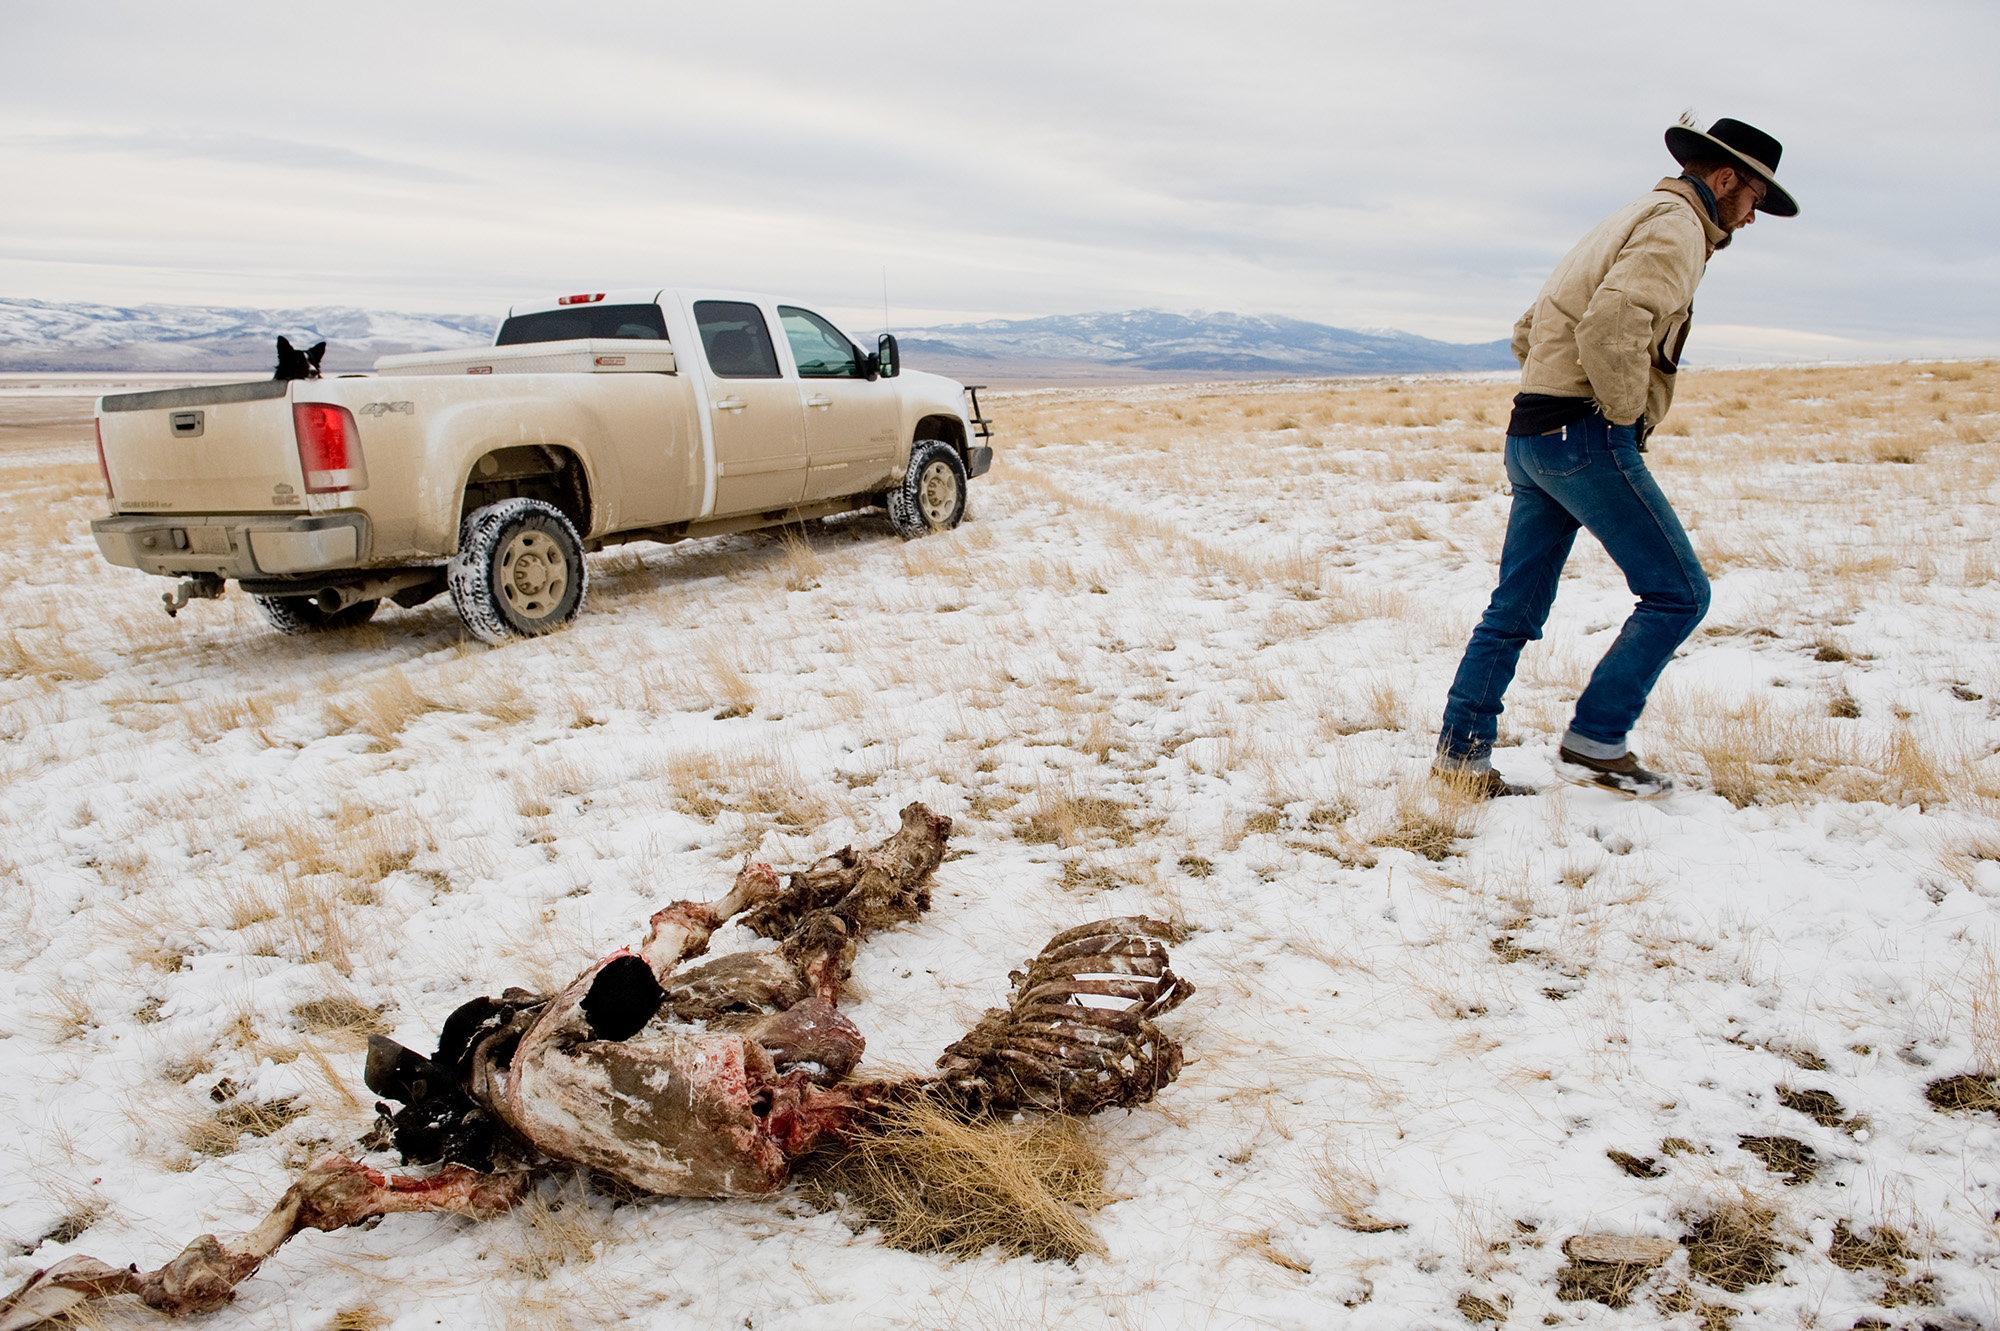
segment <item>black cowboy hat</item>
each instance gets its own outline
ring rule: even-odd
[[[1740,164],[1768,184],[1770,190],[1755,208],[1773,216],[1788,217],[1797,215],[1799,205],[1776,180],[1775,173],[1782,151],[1780,141],[1739,120],[1724,118],[1716,121],[1705,133],[1686,123],[1670,126],[1665,135],[1666,145],[1677,161],[1684,164],[1691,158],[1718,158],[1733,165]]]

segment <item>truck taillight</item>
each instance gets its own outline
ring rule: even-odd
[[[108,499],[115,503],[115,495],[109,474],[102,436],[101,418],[94,421],[97,459],[100,467],[100,472],[104,482]]]
[[[293,405],[295,430],[307,493],[320,493],[366,489],[367,476],[354,415],[345,408],[334,404],[300,402]]]
[[[562,306],[599,302],[605,299],[607,293],[584,293],[565,296],[558,299],[558,304]]]

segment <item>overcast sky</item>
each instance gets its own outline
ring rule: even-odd
[[[1675,170],[1661,135],[1684,108],[1751,121],[1785,143],[1779,176],[1802,204],[1798,219],[1761,219],[1710,265],[1690,359],[2000,353],[2000,5],[1991,0],[1785,3],[1264,2],[809,4],[100,3],[0,0],[0,295],[116,303],[345,304],[428,312],[499,312],[514,298],[623,285],[722,285],[782,292],[864,327],[889,326],[1144,307],[1268,313],[1466,341],[1503,337],[1564,249],[1595,221]]]

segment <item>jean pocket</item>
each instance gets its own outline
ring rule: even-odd
[[[1532,437],[1527,442],[1526,459],[1534,472],[1547,476],[1565,476],[1579,472],[1590,464],[1582,429],[1572,428],[1561,431]]]

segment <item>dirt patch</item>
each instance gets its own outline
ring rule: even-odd
[[[1816,1175],[1819,1165],[1815,1148],[1798,1139],[1780,1135],[1776,1136],[1741,1136],[1738,1141],[1741,1148],[1757,1157],[1768,1171],[1780,1175],[1787,1186],[1797,1186],[1809,1181]]]
[[[2000,1088],[1993,1077],[1963,1074],[1931,1081],[1925,1088],[1925,1098],[1935,1108],[1945,1111],[1983,1111],[2000,1113]]]
[[[1782,1248],[1775,1234],[1776,1211],[1746,1199],[1727,1203],[1694,1219],[1682,1242],[1688,1251],[1690,1271],[1727,1291],[1738,1294],[1753,1284],[1767,1283],[1779,1274]]]

